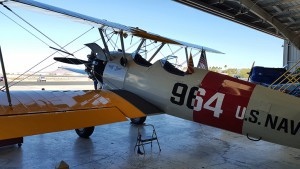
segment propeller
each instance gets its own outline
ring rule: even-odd
[[[84,45],[88,46],[91,50],[92,51],[90,55],[87,55],[88,61],[75,58],[57,57],[54,58],[56,61],[64,63],[77,65],[84,64],[86,68],[85,70],[90,78],[94,81],[94,86],[96,90],[98,82],[100,82],[102,87],[103,83],[103,72],[106,64],[107,58],[103,50],[98,44],[94,43],[89,43]]]
[[[96,54],[97,59],[104,61],[107,61],[107,58],[103,50],[98,44],[94,43],[89,43],[84,45],[88,46],[92,51],[93,52],[97,54],[97,56]]]
[[[58,57],[54,57],[54,61],[55,60],[59,62],[70,64],[80,65],[81,64],[86,64],[90,62],[88,61],[82,60],[80,59],[72,58]]]

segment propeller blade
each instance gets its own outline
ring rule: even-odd
[[[103,50],[98,44],[94,43],[89,43],[84,45],[88,46],[94,53],[98,54],[96,55],[97,59],[104,61],[108,61],[107,60],[106,56]]]
[[[84,60],[73,58],[58,57],[54,57],[54,61],[55,60],[59,62],[70,64],[74,64],[77,65],[89,63],[89,62]]]

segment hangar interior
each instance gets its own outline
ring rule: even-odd
[[[147,123],[154,124],[157,132],[162,151],[160,152],[155,143],[151,149],[150,145],[145,146],[145,150],[146,154],[140,156],[134,149],[137,138],[138,127],[125,122],[104,125],[97,127],[93,136],[89,139],[80,138],[72,131],[68,131],[31,136],[25,138],[25,144],[20,148],[15,145],[0,148],[0,168],[56,168],[57,164],[62,160],[66,161],[71,168],[85,169],[96,168],[196,168],[293,168],[299,168],[300,164],[300,158],[299,149],[279,145],[263,141],[254,141],[244,136],[203,125],[178,118],[168,115],[155,115],[148,118]],[[300,40],[298,36],[300,29],[300,2],[291,0],[258,0],[254,1],[248,0],[174,0],[181,3],[213,14],[253,28],[286,40],[284,53],[286,54],[283,63],[293,64],[294,60],[299,60],[298,49],[300,46]]]

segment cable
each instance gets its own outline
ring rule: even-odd
[[[17,82],[16,82],[13,84],[8,87],[10,87],[19,83],[31,76],[32,76],[41,71],[55,64],[56,63],[58,62],[56,61],[52,63],[33,73],[25,77]],[[87,47],[88,46],[83,46],[85,47],[80,48],[72,53],[73,54],[77,53],[78,52]],[[100,38],[94,41],[92,42],[94,43],[100,40],[102,38]],[[13,82],[12,80],[11,84]],[[55,52],[56,53],[59,51]],[[69,55],[65,56],[66,57]],[[75,55],[74,57],[76,58]]]
[[[41,34],[53,43],[57,45],[60,49],[62,49],[68,53],[69,53],[64,47],[65,47],[74,41],[79,38],[79,37],[75,39],[63,47],[57,43],[48,36],[42,32],[38,29],[23,18],[19,15],[16,13],[11,9],[2,3],[1,4],[2,6],[11,12],[20,19],[26,23],[35,30]],[[46,60],[50,57],[57,53],[59,51],[57,51],[55,52],[38,63],[31,68],[26,71],[20,75],[12,81],[8,84],[10,84],[20,77],[22,76],[29,71]],[[42,40],[25,28],[19,24],[15,21],[8,17],[8,16],[1,12],[4,15],[21,27],[31,34],[32,35],[41,41],[48,46],[51,47],[51,46]],[[55,62],[51,64],[30,75],[15,83],[9,86],[10,87],[24,80],[29,77],[46,68],[52,65],[57,62]],[[115,47],[117,47],[117,46],[115,42]],[[4,88],[2,87],[0,90],[1,90]],[[116,41],[118,41],[118,36],[117,39]],[[90,30],[94,28],[94,27],[90,29]],[[76,58],[75,56],[72,57]],[[114,30],[113,33],[115,32]],[[113,37],[113,34],[112,35]]]
[[[48,44],[40,38],[35,35],[27,29],[15,21],[7,15],[5,14],[1,11],[0,12],[1,13],[5,16],[10,20],[19,26],[32,35],[43,43],[48,46],[51,46]]]
[[[14,12],[8,7],[5,5],[1,3],[6,9],[10,11],[14,14],[19,18],[29,25],[44,36],[65,51],[67,51],[63,48],[65,47],[72,43],[76,40],[78,39],[94,28],[94,27],[91,28],[73,40],[67,44],[63,47],[62,47],[59,45],[46,35],[40,31],[31,24],[24,19],[20,16]],[[49,47],[51,46],[48,44],[40,38],[35,35],[27,29],[18,23],[10,17],[2,12],[0,10],[0,12],[10,20],[12,21],[19,26],[32,35],[43,43]],[[10,84],[20,77],[22,76],[29,71],[46,60],[50,57],[57,53],[59,51],[57,51],[55,52],[41,61],[39,62],[35,65],[20,75],[12,81],[8,84]],[[1,90],[4,88],[2,87],[0,90]],[[76,58],[75,55],[74,57]]]
[[[140,39],[126,49],[126,51],[130,50],[132,47],[136,45],[142,41],[142,38],[140,38]],[[132,44],[132,40],[131,38],[131,42]]]
[[[110,44],[114,49],[115,51],[116,49],[116,47],[119,48],[116,46],[117,45],[111,42],[111,38],[113,37],[114,33],[114,31],[111,32],[111,33],[107,34],[106,32],[107,28],[105,31],[105,35],[107,39],[107,42],[105,43],[109,42]],[[107,37],[111,34],[111,36],[109,38]]]
[[[9,84],[13,83],[15,80],[22,76],[26,73],[33,69],[35,67],[43,62],[55,54],[59,52],[57,51],[53,53],[44,59],[39,62],[23,73],[14,79]],[[93,27],[91,28],[71,41],[64,46],[65,47],[69,45],[84,35],[93,29],[95,27]],[[83,49],[84,47],[82,48],[81,49],[74,52],[73,54]],[[33,75],[31,75],[21,80],[24,80],[29,77]],[[3,90],[4,89],[4,85],[1,89],[0,87],[0,90]],[[72,57],[76,58],[75,56]],[[14,85],[17,83],[12,84]],[[11,84],[9,87],[12,86]],[[97,41],[100,39],[96,40]]]
[[[10,11],[19,18],[30,26],[41,34],[49,40],[55,44],[62,49],[64,49],[66,51],[68,50],[66,50],[53,40],[45,34],[31,24],[23,18],[16,13],[11,9],[5,5],[3,4],[2,4],[6,9]],[[48,46],[50,46],[49,44]]]

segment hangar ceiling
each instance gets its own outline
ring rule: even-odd
[[[293,43],[300,50],[300,39],[299,35],[300,31],[300,0],[173,0],[175,1],[188,6],[210,13],[227,19],[244,25],[281,38],[286,39]]]

